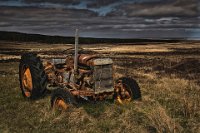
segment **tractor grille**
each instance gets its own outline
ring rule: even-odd
[[[108,64],[110,65],[102,65],[94,66],[94,73],[93,77],[95,82],[94,86],[95,92],[95,94],[106,92],[112,92],[114,91],[113,84],[113,73],[112,64]]]

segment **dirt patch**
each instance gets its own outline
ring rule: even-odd
[[[182,73],[187,73],[185,72],[190,73],[200,73],[200,66],[199,68],[200,64],[200,60],[194,59],[185,59],[183,60],[179,63],[173,66],[171,66],[173,67],[168,70],[170,71],[174,71]]]

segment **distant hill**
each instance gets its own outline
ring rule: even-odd
[[[0,32],[0,40],[7,41],[27,42],[33,42],[46,43],[55,44],[66,43],[73,44],[74,42],[74,37],[55,36],[44,35],[38,34],[31,34],[15,32],[1,31]],[[126,39],[108,38],[92,38],[80,37],[79,39],[79,43],[84,44],[102,43],[136,43],[142,42],[140,43],[149,42],[178,42],[183,40],[162,40],[144,39]]]

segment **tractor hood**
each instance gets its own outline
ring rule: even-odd
[[[113,63],[112,59],[108,58],[102,58],[96,55],[92,55],[83,54],[79,55],[78,60],[79,62],[77,63],[89,66],[104,65],[109,64],[113,64]]]

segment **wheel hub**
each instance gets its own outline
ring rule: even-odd
[[[128,86],[125,85],[121,83],[119,85],[119,91],[117,92],[118,94],[117,99],[116,99],[118,103],[123,104],[129,103],[132,99],[131,96],[131,91],[128,90]]]

